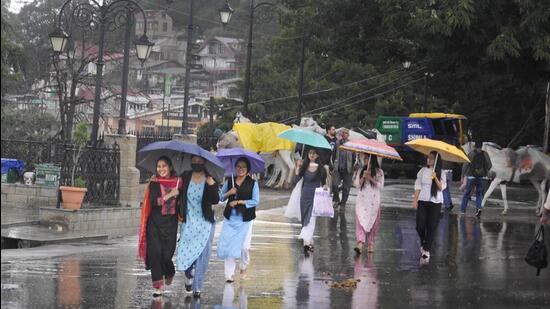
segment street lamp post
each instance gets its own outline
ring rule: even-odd
[[[49,35],[53,49],[56,54],[60,54],[65,48],[70,37],[64,30],[62,26],[63,14],[67,14],[70,26],[71,21],[81,28],[99,32],[98,53],[96,63],[96,75],[91,140],[94,144],[97,140],[99,128],[99,121],[101,102],[101,93],[104,61],[103,58],[105,39],[105,34],[107,30],[111,31],[127,25],[126,36],[130,35],[128,23],[132,23],[132,18],[128,18],[136,9],[140,11],[144,20],[144,30],[143,35],[139,39],[135,41],[137,58],[143,62],[147,59],[154,44],[149,41],[146,34],[147,26],[147,22],[145,13],[141,7],[133,0],[115,0],[111,2],[107,2],[103,1],[101,4],[94,0],[83,2],[78,2],[68,13],[64,11],[73,0],[67,0],[61,8],[58,15],[57,28]],[[126,105],[127,80],[128,70],[128,64],[126,58],[129,58],[129,52],[125,52],[125,65],[123,69],[122,95],[120,116],[123,128],[125,131]],[[119,122],[119,133],[120,129],[121,122]]]
[[[297,122],[297,126],[301,125],[302,102],[303,98],[303,93],[304,75],[305,53],[305,42],[306,38],[304,33],[301,39],[301,53],[300,64],[299,79],[298,100]]]
[[[429,78],[433,77],[433,73],[424,72],[424,91],[423,106],[422,110],[423,112],[427,112],[427,96],[428,78]]]
[[[184,92],[184,99],[183,116],[181,128],[181,134],[183,135],[188,133],[188,105],[189,97],[190,79],[192,56],[192,48],[193,42],[192,38],[194,29],[193,22],[194,0],[190,0],[190,9],[188,25],[187,42],[185,59],[186,61],[185,69]]]
[[[254,16],[255,11],[260,8],[265,7],[273,7],[277,4],[267,2],[263,2],[256,4],[254,0],[250,0],[249,17],[249,28],[248,35],[247,52],[246,59],[245,80],[244,84],[243,107],[243,115],[248,117],[248,108],[250,88],[251,63],[252,53],[253,30]],[[229,23],[233,12],[227,1],[226,4],[219,10],[220,16],[221,21],[224,26]]]

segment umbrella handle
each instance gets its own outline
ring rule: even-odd
[[[433,164],[432,172],[435,172],[435,170],[438,160],[439,153],[437,151],[436,153],[436,157],[434,161],[434,166]]]

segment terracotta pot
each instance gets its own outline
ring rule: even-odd
[[[60,186],[60,188],[62,195],[63,204],[63,208],[68,209],[80,209],[85,195],[87,191],[87,188]]]

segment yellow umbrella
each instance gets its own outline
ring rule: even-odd
[[[455,146],[449,144],[441,141],[424,138],[425,139],[417,139],[410,141],[405,144],[414,150],[427,155],[433,151],[437,151],[443,160],[452,162],[465,163],[470,163],[470,161],[466,154],[460,149]]]

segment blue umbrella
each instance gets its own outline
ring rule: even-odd
[[[244,157],[248,159],[251,164],[249,173],[253,174],[263,172],[265,168],[265,163],[263,159],[257,154],[253,152],[245,150],[241,148],[231,148],[227,149],[221,149],[216,155],[220,160],[224,166],[225,170],[225,175],[228,176],[235,174],[235,164],[238,159]]]
[[[215,155],[195,144],[174,140],[170,141],[162,141],[149,144],[138,151],[138,166],[143,168],[153,173],[156,173],[156,164],[158,159],[162,156],[166,156],[171,159],[175,170],[179,175],[185,171],[191,170],[191,155],[199,156],[207,160],[205,165],[207,173],[219,182],[223,178],[224,170],[223,164],[220,161]]]
[[[284,131],[279,134],[278,137],[289,140],[294,142],[303,144],[318,148],[332,149],[330,145],[324,136],[315,132],[296,128],[292,128]]]

